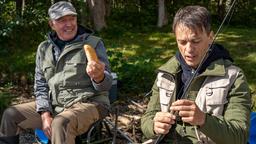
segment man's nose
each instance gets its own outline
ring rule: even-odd
[[[66,21],[66,26],[71,26],[72,24],[72,22],[70,21]]]
[[[188,42],[186,45],[186,52],[190,53],[193,52],[193,46],[191,42]]]

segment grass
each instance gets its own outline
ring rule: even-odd
[[[165,62],[174,55],[177,49],[174,36],[170,31],[168,27],[159,30],[155,28],[150,31],[143,32],[133,31],[119,31],[117,35],[112,33],[103,33],[102,36],[105,41],[108,50],[121,52],[125,58],[127,63],[135,64],[136,58],[143,57],[151,60],[152,70],[153,71],[158,67]],[[255,92],[256,88],[256,37],[256,29],[241,28],[227,27],[221,32],[216,41],[221,44],[225,46],[229,51],[235,62],[235,64],[242,68],[246,75],[252,94],[253,98],[256,102],[256,96]],[[255,107],[253,111],[256,111]]]
[[[241,67],[244,71],[251,88],[254,92],[256,88],[256,61],[256,37],[254,33],[256,32],[256,29],[246,29],[230,28],[225,32],[221,34],[218,40],[218,42],[222,43],[230,52],[235,61],[235,65],[236,64]]]
[[[253,103],[253,111],[256,111],[256,92],[255,94],[256,86],[256,37],[255,35],[256,29],[249,29],[233,28],[229,28],[223,33],[222,33],[218,39],[218,42],[222,43],[226,48],[228,48],[233,58],[234,58],[235,64],[242,68],[246,76],[251,90]]]

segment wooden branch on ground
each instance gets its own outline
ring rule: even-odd
[[[132,100],[130,100],[131,103],[135,105],[141,109],[145,110],[143,109],[146,109],[140,104]]]
[[[122,114],[124,116],[129,118],[130,119],[135,119],[133,120],[137,121],[141,119],[141,116],[136,115]]]
[[[144,109],[140,109],[142,108],[135,105],[128,105],[128,108],[133,109],[135,111],[139,111],[140,113],[144,113]]]
[[[118,121],[122,123],[120,124],[122,124],[128,127],[129,126],[130,126],[132,122],[133,121],[128,118],[124,116],[118,116]]]

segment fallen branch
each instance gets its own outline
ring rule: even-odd
[[[133,121],[128,118],[124,116],[118,116],[118,121],[119,121],[123,124],[128,127],[129,125],[130,127],[130,125],[132,122]]]
[[[144,107],[138,103],[132,100],[129,101],[141,109],[145,110],[144,109]]]
[[[131,119],[135,119],[133,120],[137,121],[141,119],[141,116],[136,115],[122,114],[122,115]]]
[[[130,108],[134,110],[135,111],[139,111],[140,113],[144,113],[144,109],[142,109],[139,107],[135,105],[128,105],[128,108]]]

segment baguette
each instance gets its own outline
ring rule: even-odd
[[[98,58],[96,54],[95,49],[93,48],[89,45],[85,44],[84,47],[83,47],[87,58],[88,62],[93,61],[98,62]]]

